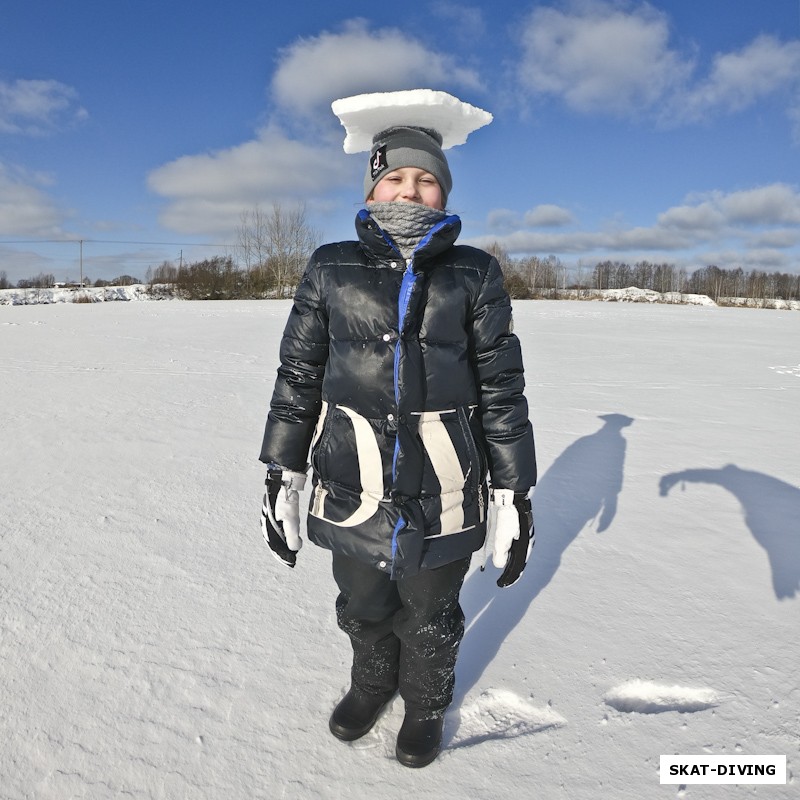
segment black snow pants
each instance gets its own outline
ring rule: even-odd
[[[454,671],[458,650],[464,631],[464,615],[457,599],[471,559],[465,558],[437,568],[424,570],[411,577],[393,580],[385,573],[350,557],[333,554],[333,574],[340,591],[336,604],[338,626],[349,636],[353,651],[351,686],[362,693],[390,697],[398,688],[405,703],[406,714],[414,718],[429,719],[442,716],[452,701],[455,678]]]

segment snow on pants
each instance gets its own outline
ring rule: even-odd
[[[464,615],[457,599],[471,559],[465,558],[437,568],[424,570],[411,577],[393,580],[385,573],[350,557],[333,554],[333,574],[340,591],[336,604],[338,626],[349,636],[353,650],[351,680],[353,688],[364,693],[389,697],[398,689],[405,703],[407,714],[424,719],[442,716],[453,698],[455,662],[464,630]]]

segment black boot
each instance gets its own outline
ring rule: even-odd
[[[392,697],[371,695],[363,693],[351,688],[335,708],[329,720],[329,727],[334,736],[344,741],[353,741],[365,735],[374,725],[380,713]]]
[[[432,719],[416,719],[406,716],[399,732],[396,747],[396,757],[401,764],[410,767],[425,767],[435,759],[440,751],[443,726],[443,717]]]

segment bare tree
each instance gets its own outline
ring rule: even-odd
[[[173,265],[170,261],[165,260],[157,268],[148,267],[145,278],[147,283],[151,286],[158,284],[173,284],[177,281],[178,273],[178,268]]]
[[[320,233],[309,226],[304,205],[289,209],[274,203],[270,210],[265,212],[258,206],[242,213],[237,231],[239,257],[255,289],[270,289],[277,292],[279,296],[290,294],[300,277],[308,259],[320,240]]]
[[[266,215],[257,204],[253,209],[241,211],[240,223],[237,229],[239,262],[243,264],[246,271],[259,270],[266,262],[269,254]]]
[[[531,256],[523,259],[520,263],[520,270],[525,276],[530,296],[535,297],[540,285],[541,268],[542,262],[537,256]]]
[[[583,261],[579,258],[575,274],[574,286],[577,291],[577,296],[579,299],[585,296],[584,275],[584,266]]]
[[[503,272],[507,270],[510,264],[511,260],[508,252],[499,242],[495,241],[485,249],[488,253],[496,258]]]

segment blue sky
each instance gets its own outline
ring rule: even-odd
[[[800,0],[498,1],[480,6],[442,0],[404,4],[183,0],[116,3],[8,0],[0,22],[0,267],[12,281],[44,271],[77,279],[80,238],[84,240],[84,272],[92,279],[126,273],[143,277],[148,266],[231,251],[243,211],[304,203],[309,221],[327,241],[352,237],[365,158],[342,153],[343,130],[329,108],[333,99],[363,92],[427,87],[441,89],[494,113],[495,121],[448,154],[455,180],[448,207],[464,219],[463,241],[484,245],[497,241],[514,256],[554,254],[570,267],[590,269],[600,260],[669,262],[690,270],[707,264],[800,273]]]

